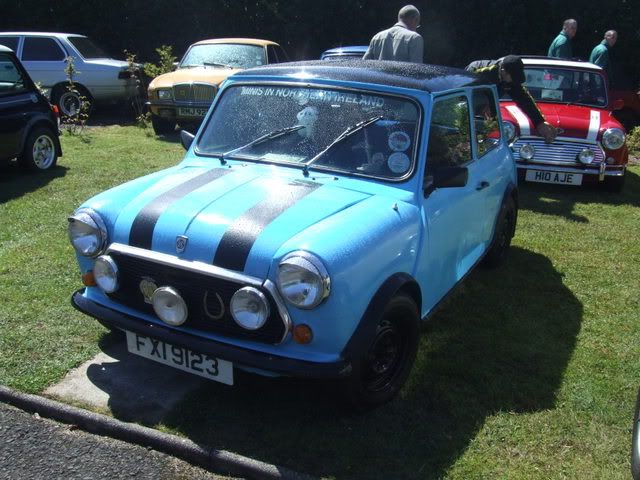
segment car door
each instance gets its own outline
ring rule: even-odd
[[[497,92],[492,88],[482,87],[472,90],[472,114],[473,122],[472,127],[474,150],[474,173],[477,177],[476,187],[478,194],[478,200],[483,209],[478,219],[480,223],[481,241],[487,248],[492,238],[496,219],[503,200],[504,194],[511,177],[513,161],[506,144],[502,141],[501,136],[499,109],[497,101]]]
[[[31,85],[25,72],[20,67],[12,53],[0,53],[0,159],[5,160],[17,156],[20,152],[24,131],[29,120],[29,112],[33,104],[37,102],[37,98],[31,89]]]
[[[58,41],[52,37],[36,37],[26,36],[23,42],[21,56],[21,60],[24,66],[29,73],[34,82],[41,83],[44,88],[52,88],[55,84],[68,80],[65,71],[66,65],[65,58],[68,56]]]
[[[484,177],[473,156],[470,122],[470,98],[463,92],[435,99],[432,109],[424,179],[425,191],[421,209],[425,233],[417,270],[417,275],[423,285],[423,313],[430,311],[442,298],[470,269],[479,259],[484,251],[482,227],[483,223],[482,190],[477,189]],[[468,178],[465,186],[441,188],[432,188],[433,180],[440,170],[459,166],[467,170]]]

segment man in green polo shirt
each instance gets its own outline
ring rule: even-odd
[[[604,69],[610,77],[611,73],[609,54],[609,50],[614,46],[617,41],[618,33],[614,30],[609,30],[605,33],[603,41],[593,49],[589,58],[589,62],[596,64]]]
[[[552,42],[548,50],[548,56],[558,58],[573,58],[572,40],[577,31],[577,21],[574,19],[568,19],[564,21],[562,30],[556,38]]]

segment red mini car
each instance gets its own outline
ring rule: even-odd
[[[548,122],[558,128],[558,136],[552,144],[545,144],[526,115],[508,96],[501,98],[500,103],[505,132],[509,139],[517,166],[520,179],[529,182],[549,183],[570,185],[599,184],[610,190],[619,191],[623,188],[628,160],[625,129],[611,112],[622,105],[611,105],[608,95],[608,83],[602,69],[591,63],[540,57],[523,57],[526,79],[526,86]]]

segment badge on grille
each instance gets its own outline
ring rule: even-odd
[[[177,253],[182,253],[185,251],[188,241],[188,236],[178,235],[176,238],[176,249]]]
[[[204,312],[206,316],[214,320],[218,320],[224,317],[225,312],[225,308],[224,303],[221,297],[218,293],[215,294],[215,298],[217,301],[217,305],[214,304],[216,313],[212,313],[209,307],[210,302],[208,298],[208,291],[204,294],[203,302]]]
[[[148,277],[144,277],[139,284],[139,288],[144,297],[144,301],[147,303],[152,304],[152,298],[153,294],[158,287],[154,280]]]

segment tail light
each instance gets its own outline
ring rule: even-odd
[[[60,127],[60,115],[59,110],[57,105],[52,105],[51,108],[52,111],[56,120],[58,127]]]

